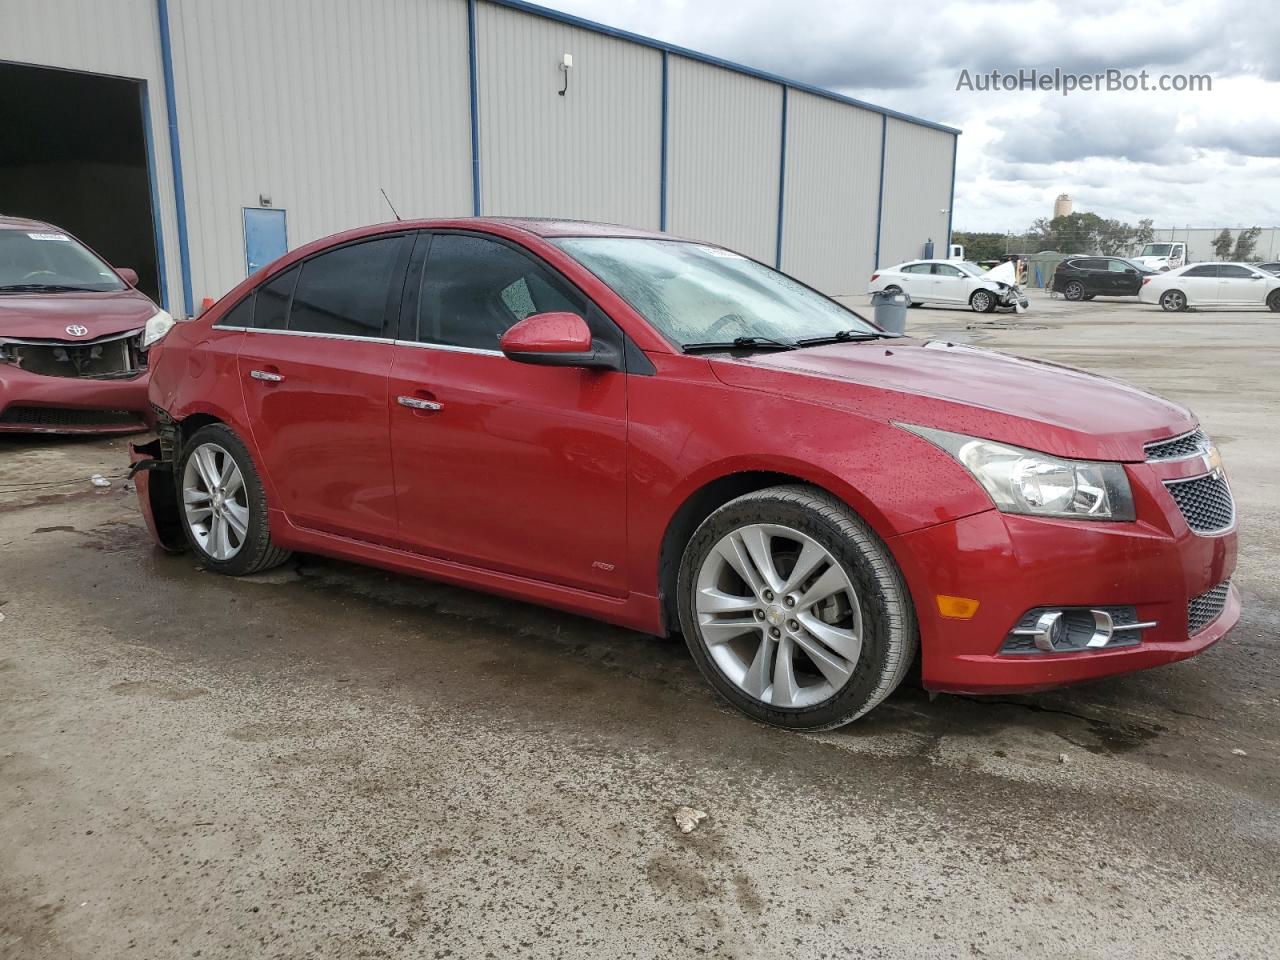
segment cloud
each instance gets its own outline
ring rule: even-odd
[[[560,9],[963,129],[958,153],[956,224],[967,229],[1018,229],[1049,212],[1056,194],[1069,192],[1078,208],[1121,219],[1154,218],[1158,224],[1280,224],[1280,124],[1271,106],[1280,100],[1280,17],[1256,0],[1037,0],[1013,5],[1004,0],[942,0],[870,4],[831,0],[552,0]],[[1075,93],[1069,96],[1027,91],[988,94],[955,90],[960,71],[1055,69],[1081,74],[1115,69],[1153,74],[1206,73],[1213,79],[1211,92]]]

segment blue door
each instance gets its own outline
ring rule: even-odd
[[[287,252],[286,217],[285,210],[270,208],[244,208],[244,231],[247,274],[252,275]]]

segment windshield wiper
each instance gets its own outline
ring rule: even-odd
[[[905,335],[878,331],[842,330],[829,335],[799,339],[795,341],[796,347],[803,347],[835,343],[856,342],[862,342],[887,338],[898,338]]]
[[[715,341],[688,343],[682,346],[683,352],[688,353],[740,349],[790,350],[795,348],[795,344],[761,336],[740,336],[728,341]]]
[[[30,283],[0,286],[0,292],[97,292],[90,288],[75,286],[55,284]]]

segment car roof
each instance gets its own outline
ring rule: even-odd
[[[47,230],[61,229],[51,224],[38,220],[0,215],[0,230],[30,230],[34,229]]]
[[[514,217],[473,217],[411,221],[405,221],[402,226],[422,228],[468,225],[479,227],[492,226],[504,226],[521,230],[543,238],[577,236],[644,238],[671,240],[685,239],[671,234],[623,225],[599,222],[558,218]]]

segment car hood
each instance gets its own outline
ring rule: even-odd
[[[1063,366],[950,342],[903,339],[827,346],[712,360],[713,372],[726,384],[839,407],[878,419],[922,425],[991,439],[1059,455],[1087,459],[1143,461],[1143,443],[1187,432],[1197,426],[1194,416],[1185,408],[1126,383]]]
[[[134,289],[112,292],[85,292],[0,294],[0,338],[51,339],[85,341],[142,328],[158,308],[147,296]],[[76,337],[68,333],[67,326],[82,326],[88,331]]]

